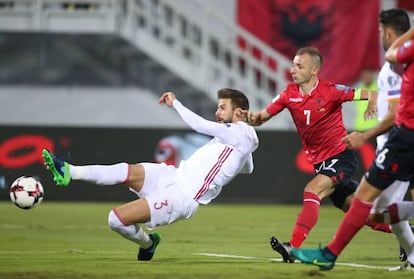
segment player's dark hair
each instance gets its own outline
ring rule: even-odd
[[[322,60],[322,56],[318,48],[314,47],[304,47],[297,50],[296,55],[300,55],[307,54],[311,56],[315,64],[320,68],[322,64],[323,58]]]
[[[401,35],[410,29],[410,22],[408,14],[404,9],[390,9],[388,10],[384,10],[380,12],[379,17],[379,22],[385,27],[390,27],[397,35]]]
[[[232,109],[240,108],[244,110],[248,110],[249,108],[249,103],[248,99],[244,93],[236,89],[228,88],[221,88],[217,93],[218,99],[231,99]]]

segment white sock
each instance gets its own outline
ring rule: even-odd
[[[412,201],[403,201],[397,203],[398,209],[398,213],[400,221],[401,220],[410,220],[414,219],[414,202]]]
[[[414,236],[409,223],[408,221],[401,221],[401,222],[394,224],[391,225],[392,231],[395,235],[397,238],[399,242],[401,247],[404,249],[407,254],[408,261],[411,263],[414,263]]]
[[[138,224],[128,225],[124,225],[113,210],[111,210],[108,217],[108,223],[111,229],[121,235],[125,238],[130,240],[138,244],[141,248],[146,249],[152,245],[152,241],[149,236]]]
[[[126,163],[117,163],[119,164],[107,165],[91,165],[79,166],[69,165],[70,173],[72,180],[82,180],[94,183],[100,185],[112,185],[122,183],[126,181],[128,177],[129,165]]]

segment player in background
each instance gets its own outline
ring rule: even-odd
[[[195,131],[213,137],[210,141],[195,151],[187,160],[183,160],[178,167],[161,163],[147,163],[129,164],[125,162],[109,165],[91,165],[79,166],[73,165],[59,159],[47,150],[43,150],[43,156],[45,164],[52,174],[57,185],[62,186],[67,186],[71,180],[82,180],[101,185],[111,185],[123,183],[141,198],[117,207],[110,211],[108,221],[110,228],[124,237],[139,245],[138,260],[151,260],[162,236],[158,233],[147,234],[141,227],[141,223],[151,230],[162,225],[167,225],[183,219],[188,219],[194,215],[200,204],[208,204],[221,193],[222,187],[232,180],[238,173],[252,173],[254,168],[252,154],[257,149],[259,142],[255,129],[248,124],[246,115],[244,111],[249,109],[249,101],[243,92],[233,89],[225,88],[218,91],[218,107],[215,114],[218,122],[209,121],[192,112],[176,99],[175,95],[171,92],[164,93],[159,100],[160,104],[174,108],[185,122]]]
[[[414,84],[412,81],[414,77],[414,28],[411,29],[395,40],[388,49],[385,54],[385,58],[387,62],[405,64],[405,68],[402,76],[402,83],[400,95],[400,101],[395,119],[395,125],[391,130],[387,141],[382,149],[376,156],[369,169],[362,178],[356,192],[350,208],[342,220],[336,232],[335,237],[326,247],[315,249],[291,249],[291,255],[298,259],[304,263],[314,264],[324,270],[328,270],[333,268],[338,256],[367,221],[375,200],[384,190],[401,181],[409,181],[414,172]],[[414,271],[414,262],[410,260],[411,251],[407,250],[408,260],[403,269],[405,270]],[[412,243],[410,249],[414,249],[414,243]]]
[[[355,90],[342,85],[336,85],[318,78],[322,63],[322,56],[317,48],[307,47],[298,50],[293,60],[291,71],[293,82],[286,87],[265,109],[256,114],[248,113],[249,122],[253,125],[261,125],[286,108],[290,111],[309,161],[314,166],[315,177],[309,181],[304,189],[302,210],[297,216],[290,241],[283,243],[273,236],[270,241],[272,248],[283,256],[283,262],[294,262],[294,258],[289,253],[290,247],[300,247],[318,220],[321,199],[329,197],[335,206],[343,211],[347,211],[358,183],[352,179],[358,163],[356,152],[348,149],[347,144],[340,141],[347,134],[342,118],[342,103],[355,100],[370,99],[366,114],[367,118],[372,117],[376,112],[376,92],[364,90]],[[391,232],[389,225],[370,223],[367,224],[377,230]]]
[[[377,79],[378,89],[378,124],[363,132],[355,131],[343,138],[343,141],[351,148],[355,150],[371,139],[376,137],[377,147],[377,152],[382,149],[389,136],[389,131],[394,125],[396,112],[398,108],[402,80],[400,75],[401,69],[395,69],[396,65],[385,62],[382,67]],[[381,11],[379,15],[379,23],[380,37],[383,48],[386,51],[393,42],[410,28],[410,24],[409,17],[406,11],[402,9],[391,9],[389,10]],[[397,181],[389,187],[377,198],[371,211],[371,214],[380,215],[385,212],[391,210],[387,208],[393,203],[398,202],[403,203],[404,198],[409,186],[409,181]],[[407,256],[405,249],[410,249],[411,244],[414,243],[414,237],[409,222],[406,220],[391,225],[393,232],[401,244],[399,255],[401,261],[407,261]],[[414,263],[414,253],[410,259]],[[376,220],[382,222],[383,218]],[[390,216],[396,216],[393,212]],[[398,204],[391,209],[398,207]],[[407,203],[412,204],[409,200]]]

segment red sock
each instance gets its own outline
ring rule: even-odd
[[[391,224],[395,224],[399,222],[400,222],[400,220],[398,210],[398,205],[396,202],[388,207],[388,211],[390,222]]]
[[[356,198],[354,198],[349,209],[342,220],[334,238],[327,247],[334,254],[338,256],[346,246],[357,233],[366,223],[371,209],[373,205],[372,203],[367,203],[363,202]]]
[[[290,241],[289,241],[292,246],[296,248],[300,247],[306,238],[307,238],[308,234],[317,222],[319,214],[320,202],[320,198],[316,194],[309,192],[304,192],[303,198],[303,202],[302,211],[298,214],[294,228],[292,233],[292,237]]]
[[[392,233],[391,229],[389,224],[378,223],[373,221],[368,220],[366,223],[366,225],[370,227],[374,230],[380,231],[388,233]]]

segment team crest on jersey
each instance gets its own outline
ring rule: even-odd
[[[397,86],[397,84],[399,80],[399,78],[395,76],[389,76],[387,80],[388,83],[390,87],[394,87],[396,84]]]
[[[347,86],[339,84],[336,84],[335,86],[337,90],[342,91],[344,91],[344,93],[349,93],[351,90],[351,88]]]

